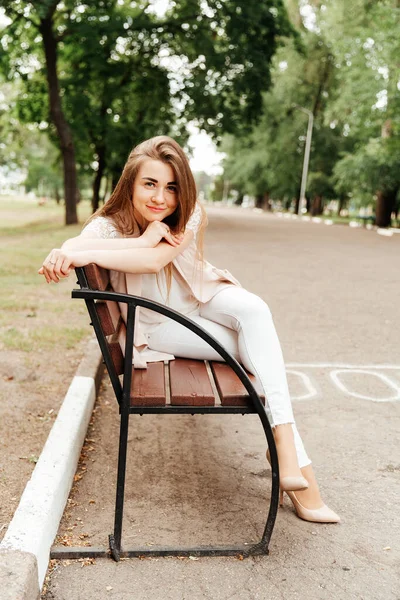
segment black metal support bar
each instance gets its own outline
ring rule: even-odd
[[[154,547],[150,549],[146,547],[141,548],[139,547],[131,550],[127,549],[120,552],[120,558],[143,557],[154,556],[175,556],[179,557],[184,556],[236,556],[241,558],[268,553],[259,544],[249,545],[243,546],[201,546],[190,548]],[[50,554],[50,559],[76,559],[84,557],[93,558],[110,557],[110,552],[108,549],[99,547],[61,547],[52,547]]]
[[[135,319],[136,305],[132,302],[128,304],[127,326],[127,330],[125,352],[125,365],[122,400],[120,407],[121,416],[120,419],[120,430],[116,497],[114,530],[114,534],[109,536],[110,549],[112,553],[114,560],[119,561],[121,549],[122,523],[123,517],[124,496],[126,469],[127,444],[128,438],[129,416],[132,374],[132,367],[134,336]]]
[[[130,413],[143,415],[146,414],[219,414],[255,414],[254,408],[243,406],[192,406],[169,405],[159,407],[153,406],[148,407],[144,406],[130,406]]]

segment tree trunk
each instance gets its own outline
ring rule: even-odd
[[[241,192],[239,192],[238,197],[235,201],[235,203],[234,204],[239,206],[242,205],[243,200],[244,196],[245,195]]]
[[[257,194],[255,197],[255,204],[256,208],[263,208],[263,194]]]
[[[100,187],[102,178],[104,173],[105,165],[105,147],[101,147],[97,149],[98,167],[95,178],[93,183],[92,208],[93,213],[99,208],[100,198]]]
[[[314,197],[311,210],[311,215],[314,216],[321,215],[323,211],[323,207],[322,196],[318,195]]]
[[[111,185],[112,191],[114,190],[118,182],[121,175],[121,172],[117,172],[113,171],[111,177]],[[222,199],[221,197],[220,199]]]
[[[60,140],[60,144],[63,160],[65,211],[65,221],[66,225],[78,223],[77,212],[77,180],[75,154],[74,144],[71,131],[63,113],[60,94],[57,70],[57,42],[53,30],[53,16],[59,1],[55,1],[49,9],[46,18],[41,18],[39,29],[42,35],[46,62],[46,73],[48,85],[50,108],[50,114]]]
[[[58,188],[59,187],[55,187],[55,199],[58,206],[60,203],[60,196]]]
[[[376,214],[376,225],[383,228],[391,226],[391,217],[392,213],[395,209],[396,203],[397,190],[383,191],[377,191]]]
[[[337,216],[339,217],[341,216],[341,212],[345,206],[346,202],[345,198],[344,196],[340,196],[338,201],[338,205]]]
[[[269,192],[267,192],[263,194],[263,201],[262,208],[267,211],[271,211],[270,195]]]
[[[110,177],[108,176],[106,176],[105,183],[105,187],[103,196],[102,201],[103,204],[105,204],[106,200],[107,200],[108,188],[110,180]]]

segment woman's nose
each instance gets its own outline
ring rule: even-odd
[[[154,191],[152,198],[153,201],[159,204],[165,203],[164,202],[164,191],[161,187]]]

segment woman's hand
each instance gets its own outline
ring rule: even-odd
[[[183,234],[179,234],[175,235],[170,232],[168,225],[162,222],[158,221],[154,221],[149,224],[144,232],[141,237],[144,243],[145,247],[152,248],[156,247],[163,238],[170,244],[175,247],[180,245],[183,239]]]
[[[38,272],[46,278],[47,283],[53,282],[58,283],[60,279],[67,278],[74,267],[79,267],[87,265],[91,262],[89,252],[83,251],[67,251],[60,249],[53,249],[46,258]]]

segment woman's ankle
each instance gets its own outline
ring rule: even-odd
[[[278,455],[278,458],[281,478],[288,476],[300,476],[301,474],[300,468],[298,462],[293,432],[291,424],[282,424],[274,427],[273,432]]]
[[[297,491],[296,496],[298,500],[305,508],[312,509],[318,509],[324,505],[315,476],[312,465],[310,464],[301,468],[302,476],[308,481],[309,487],[305,490]]]

